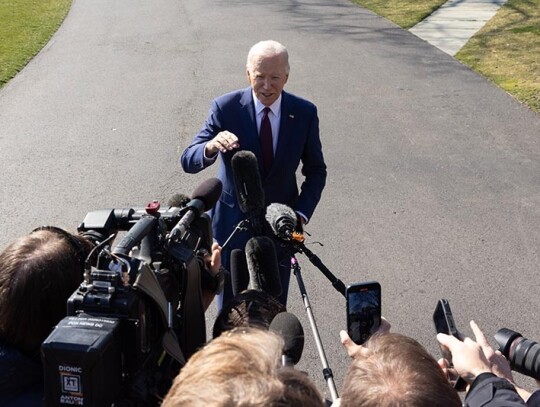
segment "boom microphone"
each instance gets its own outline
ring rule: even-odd
[[[346,296],[346,288],[343,282],[336,277],[322,262],[319,258],[306,247],[304,243],[305,238],[303,234],[295,230],[296,224],[296,214],[291,208],[283,204],[277,203],[273,203],[267,207],[266,215],[266,219],[275,235],[286,242],[294,243],[296,250],[305,254],[312,263],[331,281],[333,286],[343,295]]]
[[[122,239],[115,247],[113,251],[114,254],[120,254],[127,255],[134,246],[140,243],[143,238],[146,237],[155,226],[158,220],[153,216],[149,215],[143,215],[135,224],[126,234]]]
[[[190,198],[186,195],[180,193],[176,193],[178,194],[175,194],[170,198],[168,202],[168,206],[173,207],[183,207],[189,203],[190,202]]]
[[[201,183],[195,190],[193,193],[193,198],[186,205],[188,210],[170,232],[170,238],[174,239],[178,238],[184,234],[189,226],[196,218],[209,209],[213,208],[221,195],[222,189],[222,184],[220,180],[216,178],[210,178]]]
[[[246,259],[245,252],[241,249],[232,249],[230,256],[230,269],[232,292],[235,297],[243,291],[247,289],[249,282],[249,276]]]
[[[281,312],[275,316],[270,324],[269,329],[281,335],[284,341],[282,353],[282,366],[292,366],[297,364],[301,358],[304,346],[304,332],[301,323],[295,315],[287,312]]]
[[[249,282],[249,288],[251,289],[264,291],[276,298],[280,296],[282,291],[277,257],[274,244],[270,238],[265,236],[251,237],[246,244],[246,258],[250,281]]]
[[[235,153],[231,160],[235,189],[239,206],[242,213],[246,215],[250,222],[255,236],[262,235],[263,228],[262,226],[263,212],[265,204],[265,199],[257,159],[251,151],[243,150]]]
[[[286,205],[279,203],[273,203],[267,207],[265,217],[275,235],[282,240],[289,241],[293,240],[302,243],[304,239],[303,235],[295,230],[297,222],[297,216],[293,209]]]

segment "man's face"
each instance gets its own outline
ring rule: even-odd
[[[280,55],[269,57],[257,57],[252,60],[251,71],[248,68],[247,74],[250,84],[260,102],[266,106],[272,105],[279,97],[287,81],[288,77],[286,70],[284,57]]]

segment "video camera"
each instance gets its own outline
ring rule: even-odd
[[[67,301],[67,316],[55,328],[42,345],[42,357],[44,364],[46,405],[158,405],[188,357],[207,341],[201,290],[207,271],[204,264],[204,256],[210,252],[213,241],[210,218],[203,212],[213,206],[221,193],[221,182],[214,178],[202,184],[194,193],[194,198],[182,207],[162,207],[155,201],[143,208],[107,209],[88,213],[78,229],[81,234],[96,244],[90,258],[98,259],[85,265],[84,280]],[[111,242],[119,231],[126,231],[120,242],[113,247]]]

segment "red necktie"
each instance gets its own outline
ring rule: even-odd
[[[269,172],[273,162],[274,154],[273,150],[272,131],[270,121],[268,115],[271,110],[268,106],[263,109],[264,115],[261,123],[260,134],[260,139],[263,161],[263,167],[265,177]]]

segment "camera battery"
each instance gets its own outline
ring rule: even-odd
[[[95,406],[111,405],[117,398],[122,386],[122,370],[119,328],[120,320],[113,318],[96,317],[85,314],[63,318],[42,345],[42,356],[46,385],[45,392],[46,406],[58,405],[63,406],[72,405]]]

